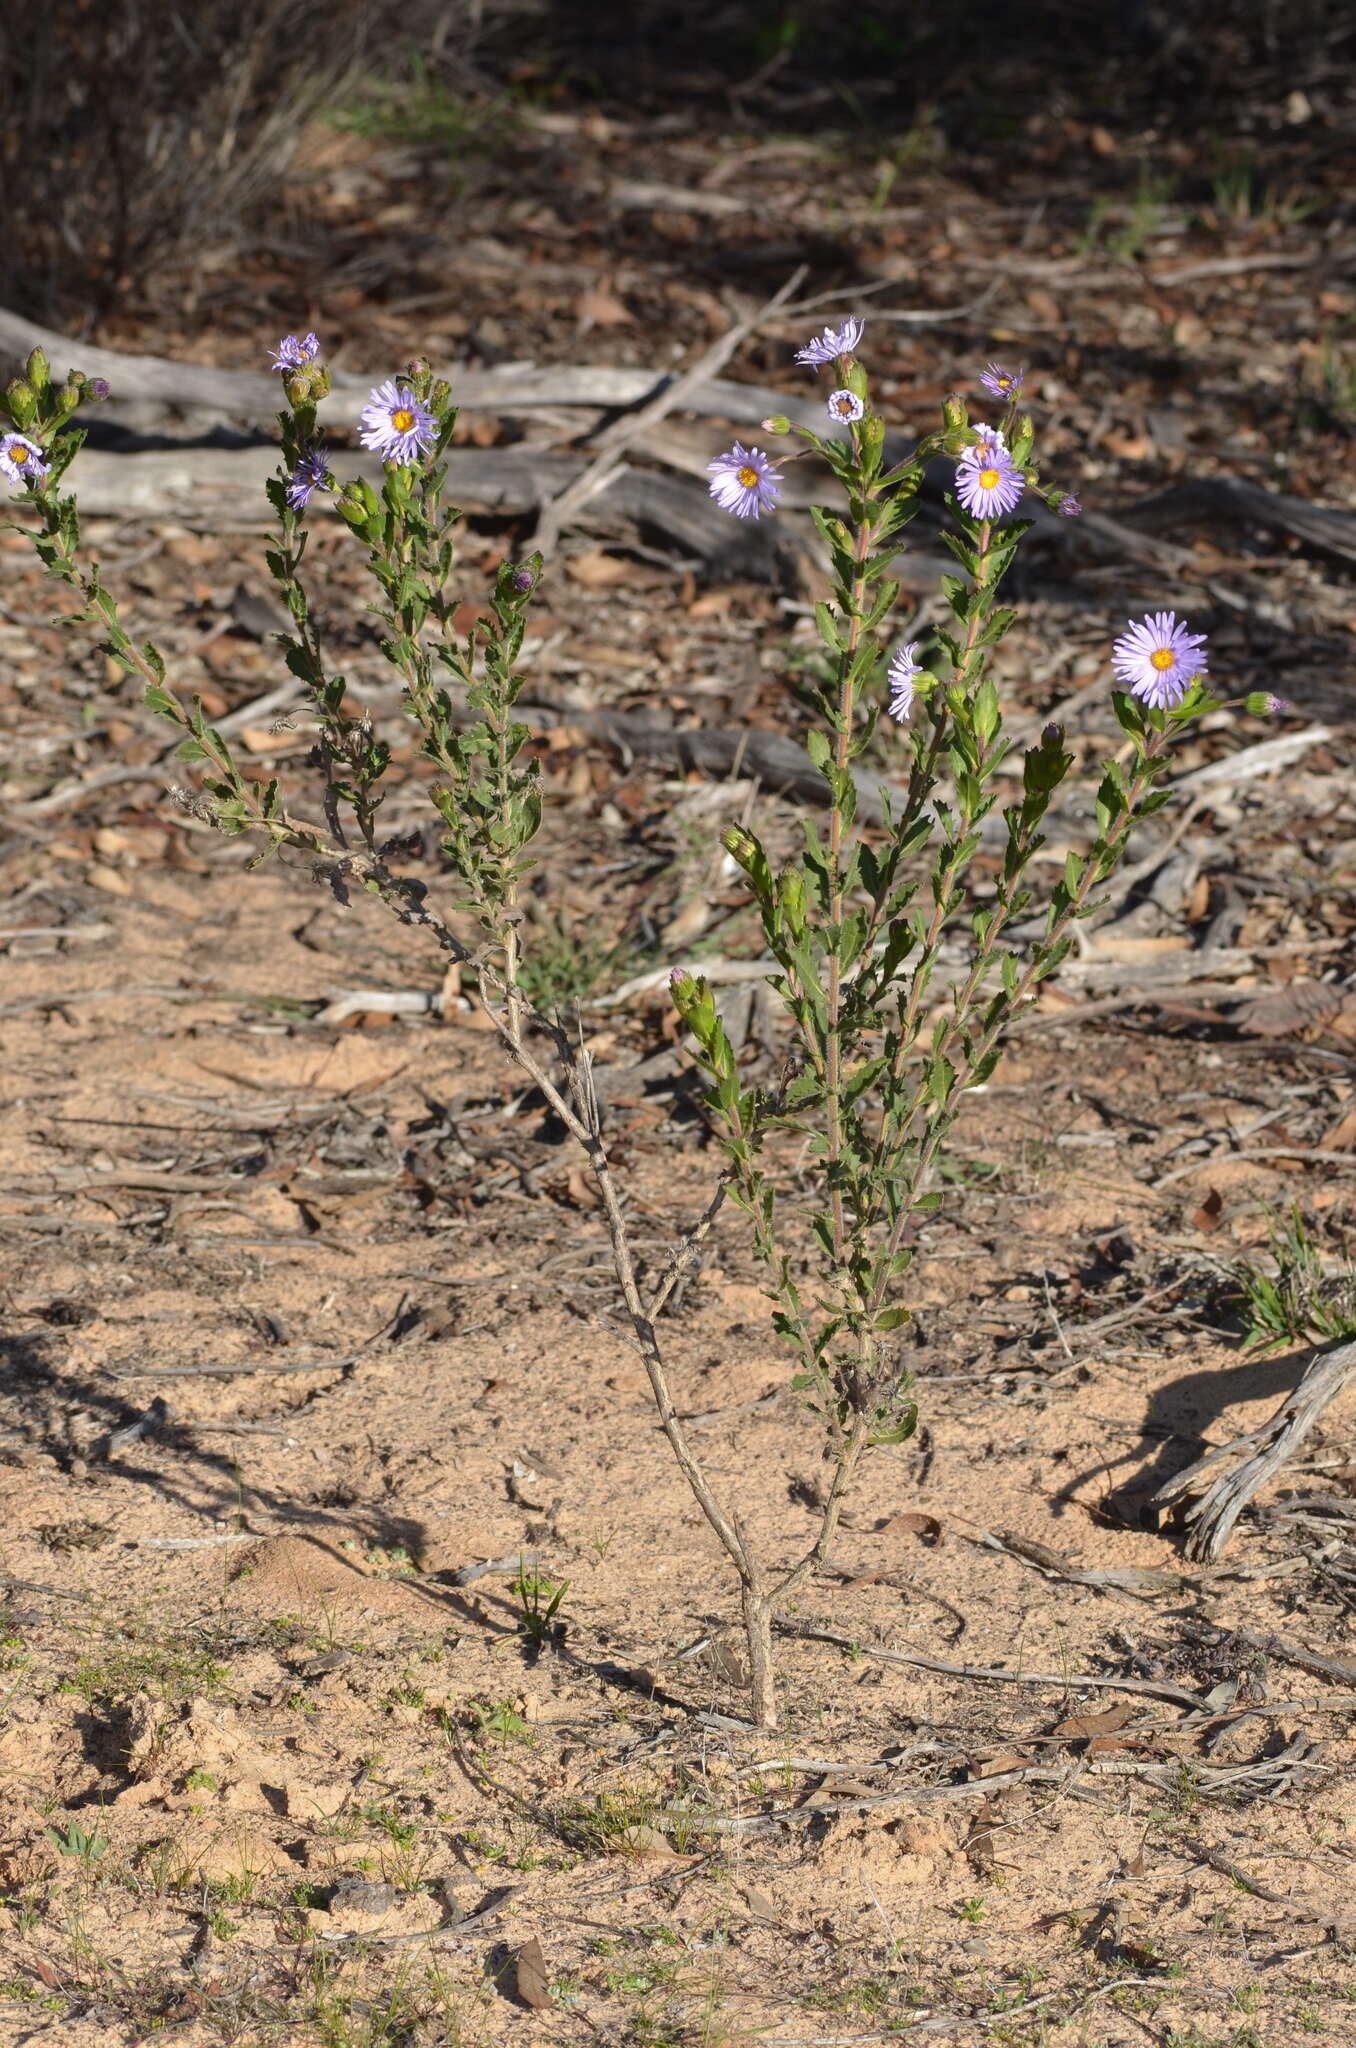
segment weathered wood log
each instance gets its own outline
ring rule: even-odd
[[[1165,1511],[1190,1501],[1181,1514],[1188,1531],[1184,1547],[1188,1556],[1212,1562],[1221,1554],[1242,1511],[1263,1485],[1283,1467],[1323,1414],[1356,1375],[1356,1342],[1347,1342],[1313,1355],[1291,1394],[1265,1425],[1248,1435],[1212,1449],[1156,1490],[1146,1505],[1152,1510]],[[1241,1461],[1217,1476],[1217,1468],[1230,1458]]]
[[[71,475],[84,516],[173,521],[208,531],[263,529],[274,523],[263,486],[277,470],[277,450],[268,446],[234,449],[199,444],[182,448],[123,453],[93,448],[83,450]],[[624,465],[582,512],[591,526],[633,532],[647,530],[703,562],[717,561],[729,577],[781,583],[794,579],[794,556],[789,532],[767,522],[736,522],[718,510],[701,482]],[[528,514],[561,492],[588,467],[587,458],[523,444],[494,450],[459,447],[454,453],[451,489],[456,501],[469,511],[503,515]],[[365,452],[345,451],[340,462],[344,475],[362,475],[379,486],[382,473],[379,459]],[[324,498],[312,500],[312,515],[325,517]]]
[[[115,351],[63,336],[0,308],[0,361],[11,371],[19,369],[34,346],[43,348],[58,376],[73,366],[110,382],[114,398],[145,401],[252,422],[270,420],[280,407],[279,377],[267,372],[234,371]],[[479,370],[456,366],[442,368],[458,404],[470,410],[512,413],[572,405],[610,412],[654,401],[681,373],[626,366],[557,366],[520,362]],[[773,411],[823,426],[823,406],[816,397],[791,397],[772,389],[710,376],[690,394],[689,409],[751,426]],[[332,371],[334,390],[319,408],[322,421],[331,426],[354,422],[358,409],[355,399],[393,371],[389,364],[378,372]]]
[[[1241,477],[1225,475],[1191,480],[1143,499],[1065,522],[1028,494],[1021,511],[1072,549],[1169,570],[1182,559],[1176,550],[1153,536],[1167,531],[1254,525],[1296,538],[1310,548],[1356,561],[1356,514],[1272,491]],[[0,362],[18,368],[34,345],[43,347],[59,375],[74,364],[109,381],[118,397],[255,424],[271,419],[279,405],[278,379],[272,374],[225,370],[108,350],[55,333],[0,309]],[[183,450],[120,451],[116,460],[143,466],[124,492],[93,470],[97,450],[81,459],[81,496],[88,509],[146,517],[172,516],[209,526],[208,504],[220,525],[266,525],[254,495],[273,460],[257,468],[257,452],[187,445]],[[562,366],[516,363],[485,370],[447,369],[459,406],[510,415],[571,406],[611,413],[656,405],[683,374],[623,366]],[[732,574],[774,577],[785,571],[786,554],[765,532],[732,539],[729,519],[702,520],[691,487],[661,501],[655,476],[628,468],[600,495],[624,520],[640,519],[712,560],[732,559]],[[493,450],[457,449],[455,487],[469,508],[494,512],[532,511],[570,487],[588,465],[574,456],[522,446]],[[823,428],[819,397],[801,396],[712,376],[685,393],[683,410],[749,429],[773,412]],[[355,424],[360,397],[379,374],[334,371],[334,389],[319,411],[332,427]],[[808,501],[809,465],[800,465],[788,475],[787,505]],[[644,444],[646,452],[672,464],[676,437],[659,431]],[[912,439],[893,432],[886,437],[885,460],[894,465],[908,454]],[[931,464],[925,494],[938,503],[950,469]],[[345,469],[362,473],[362,460],[346,458]]]

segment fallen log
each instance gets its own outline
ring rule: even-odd
[[[0,360],[10,372],[20,369],[33,347],[42,347],[58,376],[73,366],[110,382],[112,397],[210,413],[246,422],[270,421],[280,407],[280,381],[274,373],[230,370],[111,350],[60,334],[0,308]],[[456,402],[468,410],[513,413],[547,408],[580,407],[602,411],[624,410],[656,400],[683,373],[628,366],[556,366],[517,361],[483,371],[454,365],[439,370],[452,385]],[[817,397],[791,396],[775,390],[713,376],[703,379],[690,394],[689,409],[751,426],[773,411],[822,427],[824,409]],[[332,368],[333,391],[318,409],[322,422],[333,427],[354,423],[359,407],[354,401],[393,371],[389,364],[378,371],[361,373]]]
[[[1187,1556],[1213,1562],[1224,1550],[1239,1516],[1261,1487],[1281,1470],[1323,1414],[1356,1375],[1356,1342],[1347,1342],[1313,1355],[1291,1394],[1262,1428],[1211,1450],[1157,1489],[1145,1505],[1159,1514],[1177,1508],[1188,1531],[1184,1546]],[[1239,1462],[1222,1474],[1217,1469],[1231,1459]]]
[[[279,466],[276,448],[266,445],[235,449],[199,444],[179,448],[125,453],[86,447],[71,475],[83,515],[129,520],[166,520],[206,531],[268,529],[275,521],[263,487]],[[729,577],[778,583],[794,581],[794,550],[787,531],[766,522],[734,522],[715,507],[702,483],[624,464],[587,506],[589,524],[653,533],[702,562],[719,561]],[[527,515],[561,494],[588,469],[588,458],[526,444],[491,450],[459,446],[452,455],[451,493],[465,510],[502,516]],[[344,475],[364,476],[378,486],[382,476],[380,460],[364,451],[345,451],[338,461]],[[316,497],[311,508],[323,517],[324,499]]]
[[[1226,474],[1193,479],[1147,497],[1065,522],[1029,496],[1020,509],[1072,548],[1114,558],[1118,553],[1164,571],[1184,566],[1185,554],[1153,536],[1170,531],[1255,525],[1343,559],[1356,561],[1356,514],[1267,489],[1247,479]],[[191,443],[178,450],[91,451],[81,462],[82,498],[97,487],[101,499],[87,509],[145,517],[170,516],[205,524],[200,507],[211,504],[220,525],[267,525],[256,503],[245,504],[272,467],[272,452],[260,470],[255,449],[223,449]],[[0,309],[0,363],[18,368],[34,346],[42,346],[59,375],[73,365],[110,381],[115,397],[258,424],[272,419],[279,406],[278,378],[267,372],[233,371],[108,350],[54,332]],[[555,366],[522,362],[484,370],[453,367],[444,371],[462,408],[511,415],[574,406],[607,415],[655,406],[686,374],[626,366]],[[467,506],[489,512],[532,512],[567,490],[585,473],[589,459],[534,446],[483,450],[458,448],[454,484]],[[637,516],[673,539],[688,534],[704,560],[736,557],[733,574],[776,578],[786,570],[783,551],[763,535],[732,542],[728,518],[706,523],[687,505],[668,500],[661,519],[650,518],[656,496],[654,475],[625,468],[591,504],[604,500],[628,521]],[[710,375],[684,391],[682,410],[750,430],[773,412],[821,429],[824,423],[820,399]],[[322,422],[334,428],[355,425],[360,395],[391,370],[376,372],[333,371],[334,389],[319,409]],[[101,451],[107,459],[143,465],[126,494],[89,468]],[[643,452],[672,463],[676,437],[660,432],[643,441]],[[951,473],[945,463],[930,466],[924,494],[938,505]],[[909,453],[911,438],[893,432],[886,437],[885,461],[894,465]],[[809,502],[798,475],[784,502]],[[344,468],[362,473],[362,459],[345,456]]]

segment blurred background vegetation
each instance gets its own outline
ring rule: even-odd
[[[886,0],[851,8],[790,0],[400,0],[57,0],[38,15],[28,0],[0,0],[0,196],[9,228],[6,304],[36,319],[86,332],[112,309],[193,302],[203,269],[266,253],[296,283],[326,261],[307,219],[306,138],[348,130],[422,151],[449,207],[490,183],[532,182],[552,113],[591,108],[608,120],[747,136],[826,132],[881,154],[882,204],[895,174],[929,161],[984,181],[1039,162],[1061,122],[1095,131],[1085,157],[1090,241],[1131,238],[1166,198],[1232,209],[1305,205],[1292,165],[1297,137],[1313,149],[1308,98],[1350,68],[1356,20],[1347,0],[1055,0],[1018,9],[994,0]],[[1194,156],[1186,183],[1168,167],[1182,143]],[[1340,123],[1325,145],[1351,150]],[[1127,134],[1140,138],[1136,156],[1117,146]]]

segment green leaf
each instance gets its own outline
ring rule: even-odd
[[[868,1442],[874,1447],[883,1447],[897,1445],[906,1441],[913,1435],[917,1427],[918,1413],[916,1406],[911,1406],[907,1415],[897,1424],[873,1432]]]
[[[841,651],[844,645],[840,632],[837,618],[832,608],[825,602],[818,602],[815,607],[816,624],[821,638],[831,651],[836,653]]]
[[[817,728],[810,728],[805,735],[805,749],[814,767],[827,776],[831,772],[834,758],[826,735]]]

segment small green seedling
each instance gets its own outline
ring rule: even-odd
[[[110,1847],[109,1840],[97,1832],[89,1833],[78,1822],[72,1821],[64,1835],[53,1829],[46,1830],[48,1838],[62,1855],[76,1858],[87,1868],[92,1868]]]

